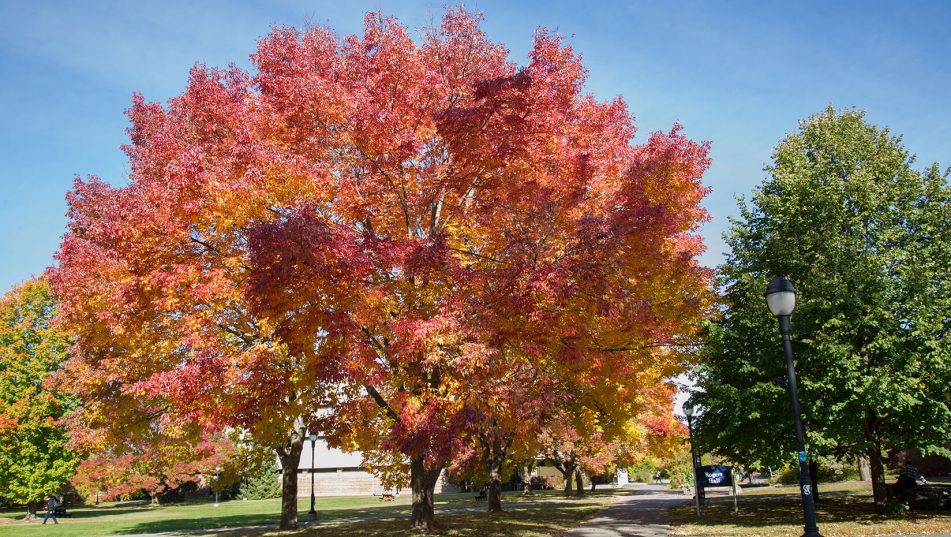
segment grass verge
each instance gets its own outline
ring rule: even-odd
[[[703,508],[702,514],[698,519],[692,506],[681,506],[670,510],[671,535],[722,537],[799,537],[803,531],[802,511],[798,488],[790,486],[750,489],[739,496],[739,512],[734,514],[732,501],[727,498],[715,498]],[[820,501],[816,504],[818,525],[823,537],[848,537],[951,532],[951,511],[915,511],[902,515],[883,515],[875,512],[868,484],[861,482],[847,482],[823,486]]]
[[[216,508],[209,502],[196,502],[158,506],[136,505],[105,505],[97,507],[66,507],[75,517],[61,520],[59,525],[41,525],[38,521],[22,522],[23,511],[0,511],[0,537],[40,535],[62,537],[87,537],[109,535],[122,535],[265,525],[277,525],[280,509],[280,500],[238,501],[223,502]],[[507,536],[550,535],[570,528],[614,499],[612,491],[600,491],[575,500],[562,500],[554,490],[524,497],[516,493],[504,495],[506,513],[491,515],[485,512],[485,503],[473,501],[473,494],[441,494],[436,496],[436,507],[438,520],[444,529],[441,535],[454,536],[470,535],[475,536],[490,535]],[[377,520],[341,520],[363,517],[405,517],[410,512],[409,497],[405,495],[393,502],[383,502],[371,497],[337,497],[317,499],[318,518],[323,521],[338,520],[332,524],[326,523],[289,533],[266,529],[244,530],[224,535],[344,535],[354,537],[410,534],[406,517]],[[308,498],[299,500],[299,518],[305,520],[310,506]],[[471,508],[477,511],[452,511]]]

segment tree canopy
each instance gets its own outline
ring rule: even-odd
[[[719,268],[718,283],[724,294],[723,316],[711,324],[699,371],[700,392],[694,399],[705,408],[699,434],[704,444],[747,464],[775,465],[795,452],[783,357],[774,319],[767,311],[763,295],[768,279],[778,274],[792,279],[800,295],[791,321],[804,421],[811,450],[820,454],[870,456],[876,502],[884,502],[881,449],[899,446],[940,452],[951,437],[951,414],[948,388],[951,384],[951,346],[947,340],[951,321],[951,195],[946,176],[935,164],[921,172],[913,168],[914,159],[889,130],[869,124],[861,111],[828,109],[800,123],[800,129],[777,144],[766,179],[749,202],[741,201],[740,214],[725,237],[731,249],[727,262]]]
[[[70,342],[63,332],[51,325],[57,306],[44,279],[31,279],[7,292],[0,300],[0,501],[21,504],[37,504],[48,494],[56,492],[71,479],[77,463],[77,457],[67,446],[68,434],[60,419],[74,407],[74,400],[51,383],[51,377],[59,370],[66,359]]]
[[[573,50],[549,31],[537,32],[526,66],[519,68],[479,29],[479,18],[457,8],[415,42],[399,22],[376,13],[366,15],[364,35],[339,37],[327,28],[275,28],[252,56],[255,72],[194,67],[185,92],[163,106],[136,96],[130,111],[129,186],[113,187],[98,179],[77,180],[70,198],[70,224],[51,278],[63,303],[63,322],[77,333],[77,351],[70,363],[74,390],[93,402],[76,418],[96,437],[119,438],[149,423],[190,422],[209,429],[241,427],[279,451],[287,480],[294,480],[305,429],[322,420],[332,440],[408,470],[414,497],[413,525],[432,526],[432,491],[439,473],[495,411],[483,403],[510,393],[491,378],[532,378],[572,388],[564,394],[537,391],[538,405],[565,397],[584,398],[604,427],[642,413],[657,398],[671,395],[663,380],[681,371],[690,358],[682,352],[709,306],[709,273],[695,261],[703,246],[695,231],[707,215],[700,205],[708,148],[685,137],[678,126],[635,144],[633,118],[620,98],[602,103],[584,91],[586,70]],[[296,525],[296,484],[286,480],[283,528]],[[499,412],[495,424],[511,424],[514,413]]]

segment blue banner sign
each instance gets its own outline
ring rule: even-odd
[[[697,468],[697,482],[699,486],[704,488],[713,487],[729,487],[733,485],[733,478],[732,467],[721,465],[708,465]]]

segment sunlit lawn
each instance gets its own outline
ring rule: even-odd
[[[612,502],[614,498],[609,494],[600,493],[582,498],[563,501],[556,501],[520,506],[512,503],[503,514],[491,514],[484,512],[454,512],[437,515],[437,521],[440,527],[436,534],[448,537],[536,537],[561,535]],[[274,530],[260,531],[252,533],[243,532],[221,534],[227,537],[250,535],[257,537],[328,537],[344,535],[348,537],[399,537],[419,535],[408,528],[408,519],[342,522],[308,527],[295,532],[281,532]]]
[[[799,537],[803,531],[802,510],[797,486],[761,487],[747,489],[738,497],[739,512],[734,514],[732,500],[725,497],[713,498],[703,510],[699,519],[691,506],[672,508],[670,514],[672,535],[700,535],[708,537],[730,536],[757,537]],[[817,507],[817,516],[820,532],[824,537],[884,535],[951,532],[951,511],[914,511],[902,516],[888,516],[875,513],[869,484],[859,481],[828,484],[820,484],[821,495]]]
[[[236,501],[221,502],[217,508],[209,501],[153,507],[145,505],[137,506],[66,507],[75,517],[61,520],[59,526],[41,526],[39,521],[21,522],[23,511],[0,511],[0,536],[18,536],[22,535],[81,536],[114,535],[276,524],[280,510],[280,500]],[[546,535],[574,525],[581,519],[613,499],[609,490],[577,500],[554,501],[561,497],[556,491],[545,491],[526,498],[515,492],[502,495],[510,511],[501,515],[490,516],[482,512],[444,513],[436,517],[446,525],[448,535]],[[395,501],[384,502],[372,497],[330,497],[317,499],[318,517],[323,520],[375,516],[397,516],[409,513],[410,494],[405,494]],[[375,520],[309,528],[305,535],[347,535],[351,537],[367,535],[398,535],[409,524],[405,518],[393,520]],[[481,511],[486,508],[485,502],[476,502],[472,493],[436,495],[436,510],[471,508]],[[299,518],[304,521],[310,506],[308,497],[299,500]],[[517,506],[526,501],[545,501],[541,506]]]

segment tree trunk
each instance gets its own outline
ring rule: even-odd
[[[531,475],[536,463],[536,459],[524,459],[522,466],[523,491],[523,495],[529,495],[533,494],[531,481],[532,477]]]
[[[874,502],[877,510],[884,512],[886,505],[886,492],[884,470],[884,466],[880,448],[876,443],[876,446],[869,449],[868,454],[870,466],[873,496]]]
[[[580,468],[576,468],[574,476],[575,480],[576,490],[576,495],[580,497],[584,495],[584,490],[583,483],[582,472]]]
[[[487,489],[488,512],[502,512],[501,494],[502,476],[502,467],[507,456],[510,443],[503,441],[497,427],[494,426],[486,432],[480,433],[479,437],[482,447],[483,463],[488,474]]]
[[[489,469],[489,476],[487,484],[487,494],[488,512],[503,512],[501,501],[501,470],[500,465],[493,465],[493,467]]]
[[[289,435],[286,443],[276,449],[282,468],[282,480],[281,497],[282,501],[280,525],[280,530],[292,530],[298,528],[297,488],[298,469],[306,431],[304,427],[294,429]]]
[[[872,482],[872,477],[869,460],[868,456],[859,456],[858,461],[860,479],[865,482]]]
[[[809,476],[812,486],[813,499],[817,502],[820,499],[818,483],[818,463],[814,459],[810,459],[808,469]]]
[[[435,529],[434,512],[434,491],[436,483],[443,467],[426,468],[424,456],[412,456],[411,461],[411,471],[410,482],[412,493],[412,528],[429,531]]]
[[[548,455],[548,459],[557,470],[562,473],[564,480],[564,493],[566,497],[571,497],[573,493],[572,481],[574,473],[577,467],[576,454],[572,453],[569,458],[557,451],[552,454]]]
[[[567,498],[573,496],[573,485],[572,481],[575,469],[575,463],[564,463],[563,468],[559,468],[563,475],[564,479],[564,494]]]
[[[870,464],[873,498],[876,510],[881,513],[885,512],[886,506],[887,495],[885,483],[884,464],[882,457],[881,443],[878,434],[878,430],[881,424],[881,419],[873,415],[866,412],[866,417],[863,423],[863,430],[864,436],[871,446],[867,452]]]

